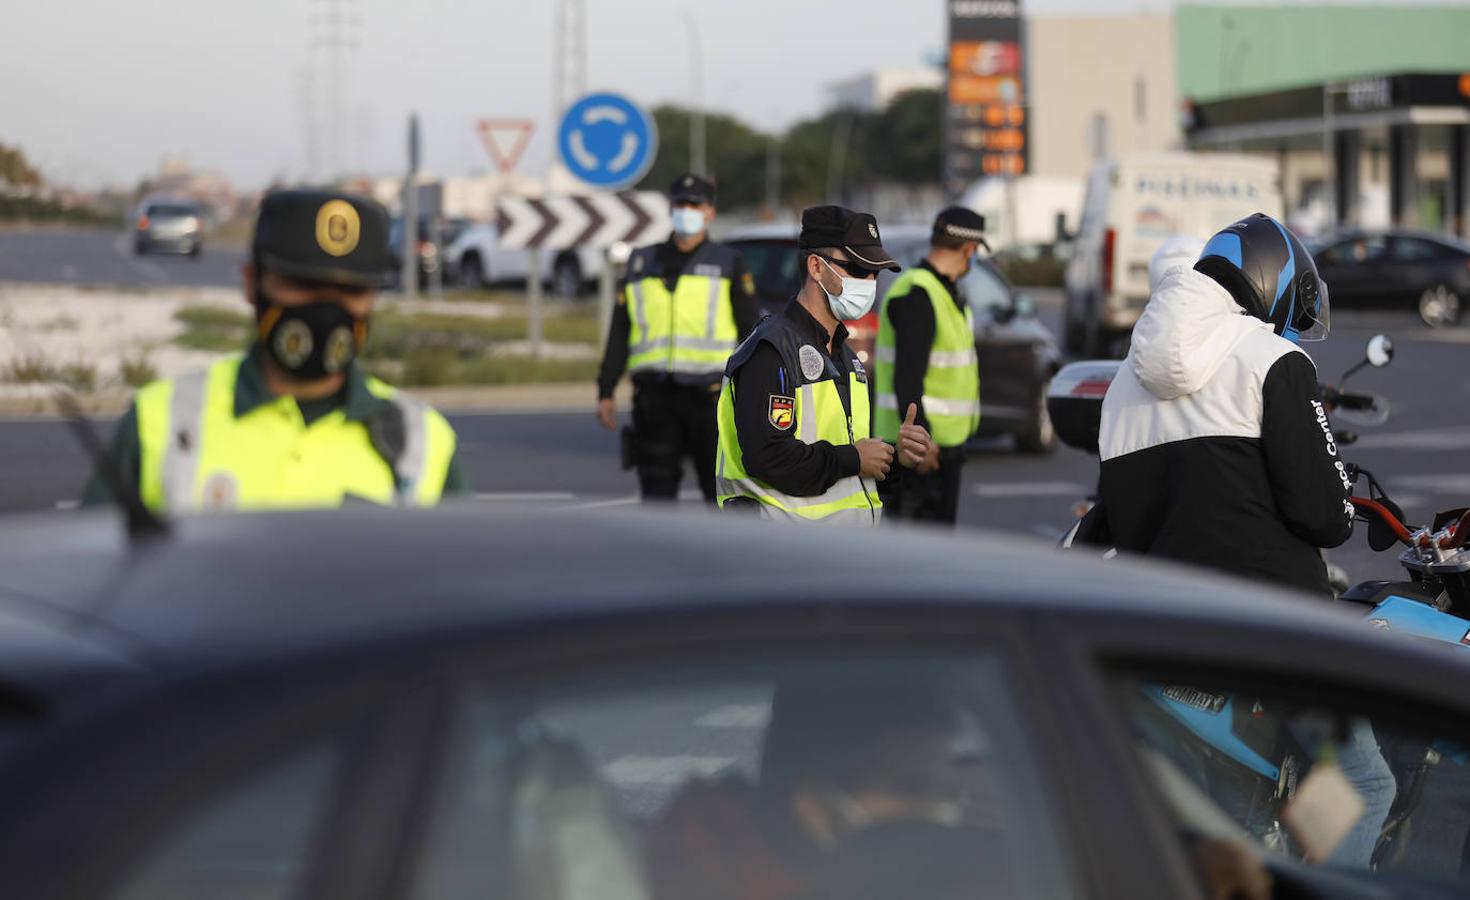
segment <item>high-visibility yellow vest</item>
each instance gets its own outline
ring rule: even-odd
[[[839,479],[819,496],[797,496],[786,494],[750,475],[745,469],[735,419],[733,375],[763,339],[771,342],[782,354],[788,375],[793,378],[791,438],[809,444],[824,441],[841,447],[871,436],[868,384],[860,380],[861,367],[852,365],[857,356],[847,347],[850,415],[844,408],[833,372],[829,366],[818,379],[804,378],[797,349],[803,342],[791,332],[783,315],[765,318],[732,358],[724,378],[718,404],[718,444],[716,466],[717,499],[721,507],[738,496],[757,500],[762,517],[783,521],[844,523],[873,526],[880,520],[882,504],[875,483],[856,475]]]
[[[628,371],[651,371],[697,375],[720,373],[737,344],[739,335],[731,302],[731,284],[737,256],[734,250],[706,240],[690,257],[672,292],[666,285],[658,261],[657,247],[643,247],[629,261],[625,298],[630,322]]]
[[[888,441],[895,442],[906,410],[899,410],[894,384],[896,345],[895,333],[889,315],[890,301],[906,295],[915,287],[924,288],[933,309],[936,328],[923,385],[922,403],[933,441],[942,448],[963,445],[977,430],[980,419],[980,391],[972,312],[967,306],[961,312],[950,293],[933,273],[920,265],[905,270],[892,284],[883,299],[875,348],[876,435]]]
[[[402,448],[394,468],[374,445],[366,423],[347,419],[340,407],[307,425],[294,398],[278,397],[237,418],[233,409],[242,356],[220,359],[205,371],[178,378],[153,382],[137,392],[135,403],[140,451],[140,490],[143,501],[155,511],[183,512],[237,509],[332,507],[354,497],[386,505],[431,505],[439,501],[457,440],[449,423],[433,408],[368,376],[365,383],[372,394],[396,406],[402,417]]]

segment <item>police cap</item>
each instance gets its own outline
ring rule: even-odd
[[[715,186],[712,180],[693,173],[679,175],[672,183],[669,190],[670,200],[674,203],[687,202],[715,204]]]
[[[803,212],[799,244],[800,249],[811,250],[826,248],[839,248],[845,251],[851,261],[871,271],[886,269],[898,272],[901,268],[882,246],[876,220],[871,214],[855,212],[840,206],[829,205],[806,208]]]
[[[985,221],[983,216],[966,207],[952,206],[941,211],[936,218],[933,227],[932,237],[944,236],[953,239],[979,242],[988,252],[990,248],[984,237]]]
[[[314,190],[281,190],[269,192],[262,201],[252,242],[253,257],[269,270],[288,277],[347,285],[375,287],[383,285],[394,264],[388,243],[388,218],[383,206],[368,198],[343,192]]]

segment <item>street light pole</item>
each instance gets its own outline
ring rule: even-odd
[[[689,37],[690,57],[690,76],[693,95],[693,108],[691,112],[691,169],[694,173],[702,176],[707,174],[706,157],[706,133],[702,84],[703,80],[703,55],[698,25],[693,12],[687,9],[683,12]]]

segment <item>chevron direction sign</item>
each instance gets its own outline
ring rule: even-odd
[[[622,193],[602,193],[580,196],[556,196],[533,199],[514,197],[501,198],[496,207],[500,245],[509,248],[563,249],[582,246],[603,247],[619,242],[637,245],[652,243],[667,238],[671,227],[668,198],[660,192],[641,191]]]

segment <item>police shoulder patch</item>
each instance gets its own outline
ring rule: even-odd
[[[742,288],[747,295],[754,296],[756,291],[755,283],[751,273],[747,272],[742,275]]]
[[[769,419],[773,427],[783,431],[789,430],[792,426],[794,421],[794,397],[772,394],[769,399]]]

